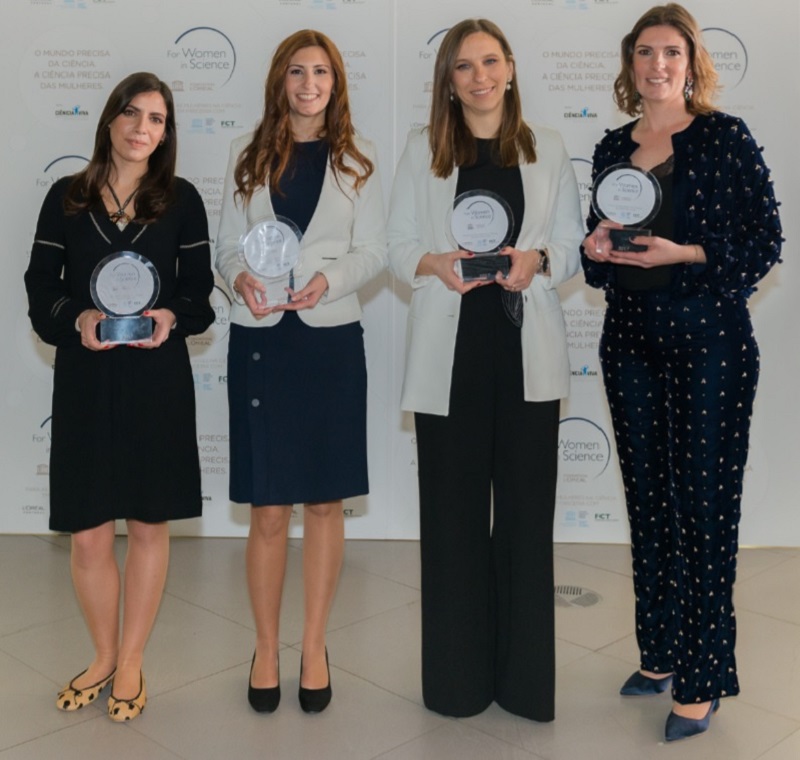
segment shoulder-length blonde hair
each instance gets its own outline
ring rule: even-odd
[[[633,58],[636,44],[644,29],[655,26],[671,26],[683,37],[687,45],[689,57],[689,67],[693,80],[693,92],[686,104],[687,111],[694,115],[707,114],[715,110],[713,101],[718,89],[718,76],[712,60],[702,41],[701,31],[695,19],[684,7],[677,3],[670,3],[660,6],[655,6],[644,13],[621,43],[621,71],[614,83],[614,100],[619,109],[630,116],[634,116],[641,112],[641,100],[636,90],[633,69]]]
[[[451,83],[457,57],[465,38],[474,33],[486,33],[498,41],[503,55],[508,62],[514,60],[509,43],[497,25],[487,19],[467,19],[450,28],[443,39],[435,60],[432,101],[428,131],[429,144],[432,156],[431,168],[434,175],[441,178],[449,177],[455,166],[469,165],[477,160],[477,143],[465,121],[461,104],[457,97],[451,98]],[[504,110],[499,133],[499,156],[502,167],[519,165],[521,158],[524,163],[536,162],[535,137],[523,119],[517,79],[516,67],[511,82],[504,96]]]
[[[125,111],[136,96],[143,93],[157,92],[161,94],[166,107],[164,136],[149,158],[147,172],[140,182],[136,197],[136,221],[140,223],[151,223],[160,217],[167,209],[174,199],[177,141],[174,101],[170,88],[154,74],[147,72],[137,72],[126,77],[114,87],[108,98],[100,117],[96,128],[93,154],[87,166],[75,176],[66,191],[64,203],[65,213],[71,215],[102,205],[102,190],[109,182],[113,167],[110,128],[112,122]]]
[[[280,180],[287,168],[290,159],[293,143],[289,106],[285,86],[286,73],[292,58],[297,51],[309,47],[320,47],[327,55],[331,63],[334,82],[329,102],[325,112],[325,124],[320,134],[329,142],[329,161],[335,175],[346,175],[352,178],[357,191],[374,171],[373,163],[357,149],[354,140],[355,132],[351,119],[345,69],[340,52],[327,36],[315,30],[300,30],[282,41],[274,53],[265,84],[265,98],[263,115],[251,141],[239,156],[234,175],[237,187],[236,194],[247,203],[258,188],[266,185],[268,179],[270,192],[278,192]],[[362,168],[358,171],[344,161],[348,156]]]

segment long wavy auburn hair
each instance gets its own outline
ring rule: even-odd
[[[352,124],[345,70],[340,52],[327,36],[315,30],[299,30],[281,42],[273,56],[265,85],[264,112],[251,141],[240,155],[235,169],[236,195],[248,203],[256,190],[268,184],[270,192],[279,192],[279,183],[289,164],[294,141],[290,121],[290,109],[285,87],[286,74],[291,60],[297,51],[309,47],[319,47],[326,53],[331,63],[334,81],[330,99],[325,112],[325,123],[319,137],[326,139],[329,145],[329,161],[338,182],[341,175],[350,177],[357,192],[374,170],[373,163],[354,145],[355,130]],[[360,167],[360,172],[345,161],[348,157]]]

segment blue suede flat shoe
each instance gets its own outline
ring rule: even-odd
[[[663,693],[670,687],[672,680],[672,676],[670,675],[660,678],[652,678],[644,675],[640,672],[636,671],[629,677],[620,689],[621,696],[652,696]]]
[[[709,727],[712,714],[716,712],[720,706],[719,699],[713,699],[710,704],[708,711],[704,718],[696,719],[692,719],[680,716],[671,711],[667,719],[665,726],[665,741],[670,742],[686,739],[698,735],[707,731]]]

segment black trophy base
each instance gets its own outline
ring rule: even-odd
[[[497,255],[490,255],[479,255],[466,259],[460,259],[461,271],[461,277],[464,282],[479,281],[487,281],[494,280],[498,270],[504,278],[509,274],[511,261],[509,256]]]
[[[125,317],[107,317],[99,322],[99,341],[111,344],[127,344],[148,341],[153,337],[153,318],[141,316]]]
[[[632,243],[631,239],[638,236],[651,236],[651,230],[640,228],[624,228],[622,229],[609,229],[609,238],[614,250],[622,252],[641,252],[646,251],[648,247],[646,245]]]

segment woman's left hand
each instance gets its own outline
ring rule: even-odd
[[[704,263],[706,258],[701,246],[695,244],[681,245],[667,239],[656,236],[637,236],[630,239],[633,244],[647,246],[646,250],[637,252],[624,252],[611,249],[608,255],[608,262],[616,264],[634,266],[647,269],[664,265],[694,263]]]
[[[494,281],[507,291],[514,292],[522,291],[528,288],[539,268],[541,256],[537,249],[524,251],[508,246],[499,251],[500,255],[510,256],[511,262],[510,270],[507,277],[503,277],[499,272],[496,276]]]
[[[176,322],[176,316],[171,310],[164,308],[162,309],[155,309],[143,312],[143,316],[147,316],[152,318],[154,322],[153,336],[150,340],[131,344],[132,347],[150,349],[156,348],[163,344],[169,337],[172,329]]]
[[[290,298],[289,303],[277,305],[274,309],[276,311],[296,311],[314,308],[328,289],[328,282],[326,277],[321,273],[317,271],[305,287],[298,291],[287,288]]]

